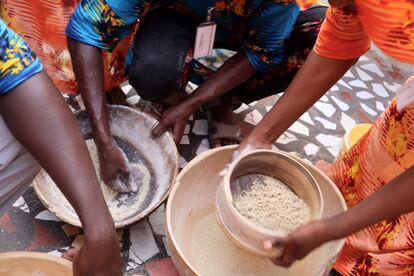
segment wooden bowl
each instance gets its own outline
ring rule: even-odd
[[[283,248],[276,248],[270,251],[264,250],[263,245],[264,241],[277,237],[286,236],[288,233],[262,227],[252,222],[239,213],[234,204],[234,198],[246,190],[250,188],[251,183],[245,183],[233,182],[233,180],[243,175],[256,174],[261,174],[273,177],[285,184],[307,204],[310,210],[310,220],[316,220],[322,218],[323,206],[323,200],[321,192],[314,178],[303,165],[282,151],[264,150],[256,150],[240,157],[232,163],[217,190],[216,207],[216,213],[219,224],[232,240],[235,245],[248,252],[255,255],[267,258],[272,258],[280,256]]]
[[[217,187],[222,179],[218,174],[229,161],[235,146],[228,146],[207,151],[195,158],[181,171],[176,180],[167,203],[166,213],[167,243],[170,254],[177,268],[181,275],[198,275],[209,276],[200,269],[191,246],[194,236],[194,230],[198,222],[208,215],[214,214]],[[337,240],[325,244],[316,249],[302,260],[297,262],[288,269],[274,266],[268,260],[251,255],[235,247],[242,254],[247,254],[250,261],[242,267],[246,270],[239,275],[261,275],[257,271],[260,266],[265,266],[271,271],[270,275],[299,275],[316,276],[328,274],[344,244],[344,240]],[[322,217],[330,217],[346,210],[346,204],[341,194],[332,181],[328,178],[318,169],[307,162],[292,156],[306,168],[319,184],[324,202]],[[202,253],[209,256],[213,256],[223,247],[219,245],[216,249],[204,248]],[[219,266],[219,263],[211,262],[209,266]],[[214,220],[216,228],[220,229]],[[232,246],[230,241],[224,240],[228,243]],[[219,273],[215,275],[224,275],[224,273]]]
[[[44,253],[32,252],[8,252],[6,253],[0,253],[0,276],[68,276],[72,276],[72,263],[64,259]]]
[[[100,185],[117,228],[125,227],[147,216],[154,210],[167,198],[179,168],[177,148],[171,135],[167,133],[155,139],[151,137],[151,130],[157,122],[154,118],[147,114],[132,108],[121,106],[108,106],[110,128],[112,134],[131,162],[135,158],[141,159],[149,171],[150,178],[148,188],[139,187],[138,192],[134,193],[121,194],[114,191],[105,185]],[[51,212],[64,221],[75,226],[81,226],[80,220],[73,208],[60,191],[49,175],[43,169],[37,176],[33,183],[36,192],[42,202]],[[82,111],[75,114],[85,139],[92,139],[92,132],[89,120],[86,112]]]

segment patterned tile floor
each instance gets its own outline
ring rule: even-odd
[[[338,154],[342,135],[355,124],[374,122],[384,109],[388,101],[392,99],[396,91],[409,74],[413,74],[410,68],[385,58],[374,49],[362,57],[344,77],[288,130],[276,143],[277,147],[288,152],[294,152],[314,163],[320,159],[331,163]],[[46,252],[59,256],[71,246],[77,247],[82,244],[83,237],[80,229],[63,223],[46,209],[39,200],[33,189],[29,188],[23,196],[19,198],[10,210],[0,218],[0,252],[21,250]],[[138,223],[119,231],[119,238],[125,269],[129,275],[177,275],[165,245],[164,218],[164,204],[147,218]],[[210,148],[207,136],[207,121],[205,115],[200,112],[192,116],[179,147],[181,168],[197,155]],[[251,129],[274,104],[280,96],[273,96],[251,104],[241,106],[236,112],[245,136]],[[122,88],[128,96],[128,103],[138,106],[143,106],[141,101],[128,84]],[[212,61],[205,61],[208,66],[218,66],[222,57],[222,52],[220,58]]]

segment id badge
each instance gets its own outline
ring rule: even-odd
[[[193,58],[196,59],[198,58],[212,55],[212,52],[214,45],[216,30],[216,24],[213,22],[207,22],[200,24],[197,29],[196,38],[194,48],[194,53]]]
[[[413,106],[414,104],[414,79],[412,80],[407,82],[407,83],[397,90],[396,100],[397,104],[397,111],[400,112],[402,111],[409,106]]]

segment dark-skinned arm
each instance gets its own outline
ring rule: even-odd
[[[104,87],[104,79],[102,50],[96,47],[85,44],[72,39],[68,37],[68,47],[71,55],[74,72],[77,80],[79,89],[81,93],[91,124],[94,140],[98,149],[101,171],[101,176],[105,183],[114,186],[114,181],[117,174],[124,175],[128,180],[128,174],[127,161],[119,148],[115,144],[112,138],[109,126],[107,108]]]
[[[171,129],[173,133],[176,143],[180,142],[185,126],[189,116],[203,105],[224,94],[246,80],[255,73],[255,69],[252,66],[244,53],[237,53],[227,61],[206,81],[189,96],[185,101],[180,104],[167,109],[159,123],[153,130],[153,135],[158,136],[167,130]]]
[[[411,197],[414,193],[414,167],[410,168],[357,205],[345,212],[330,218],[310,223],[299,228],[284,238],[266,242],[265,247],[270,249],[273,246],[284,246],[284,251],[281,257],[271,261],[278,265],[289,266],[295,261],[303,258],[314,249],[326,242],[343,238],[383,220],[391,220],[396,218],[401,215],[414,211],[414,202]]]
[[[248,144],[250,149],[259,148],[270,148],[280,135],[285,131],[307,110],[335,84],[346,72],[353,64],[356,60],[338,60],[326,58],[318,55],[313,50],[307,58],[304,64],[295,77],[283,95],[274,106],[264,117],[260,123],[255,127],[249,136],[244,139],[238,149],[240,153]]]
[[[46,73],[42,72],[35,75],[16,88],[0,97],[0,111],[8,127],[16,138],[32,155],[49,174],[76,211],[81,221],[85,236],[85,242],[74,263],[74,275],[121,275],[121,261],[117,237],[112,219],[104,199],[85,143],[76,121],[70,110]]]

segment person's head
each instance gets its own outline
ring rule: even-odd
[[[145,15],[141,21],[133,43],[132,50],[131,62],[128,69],[129,82],[142,99],[153,102],[162,102],[170,98],[173,93],[177,91],[183,90],[187,80],[187,72],[192,56],[192,49],[194,45],[196,27],[196,23],[189,16],[167,8],[158,8]]]

